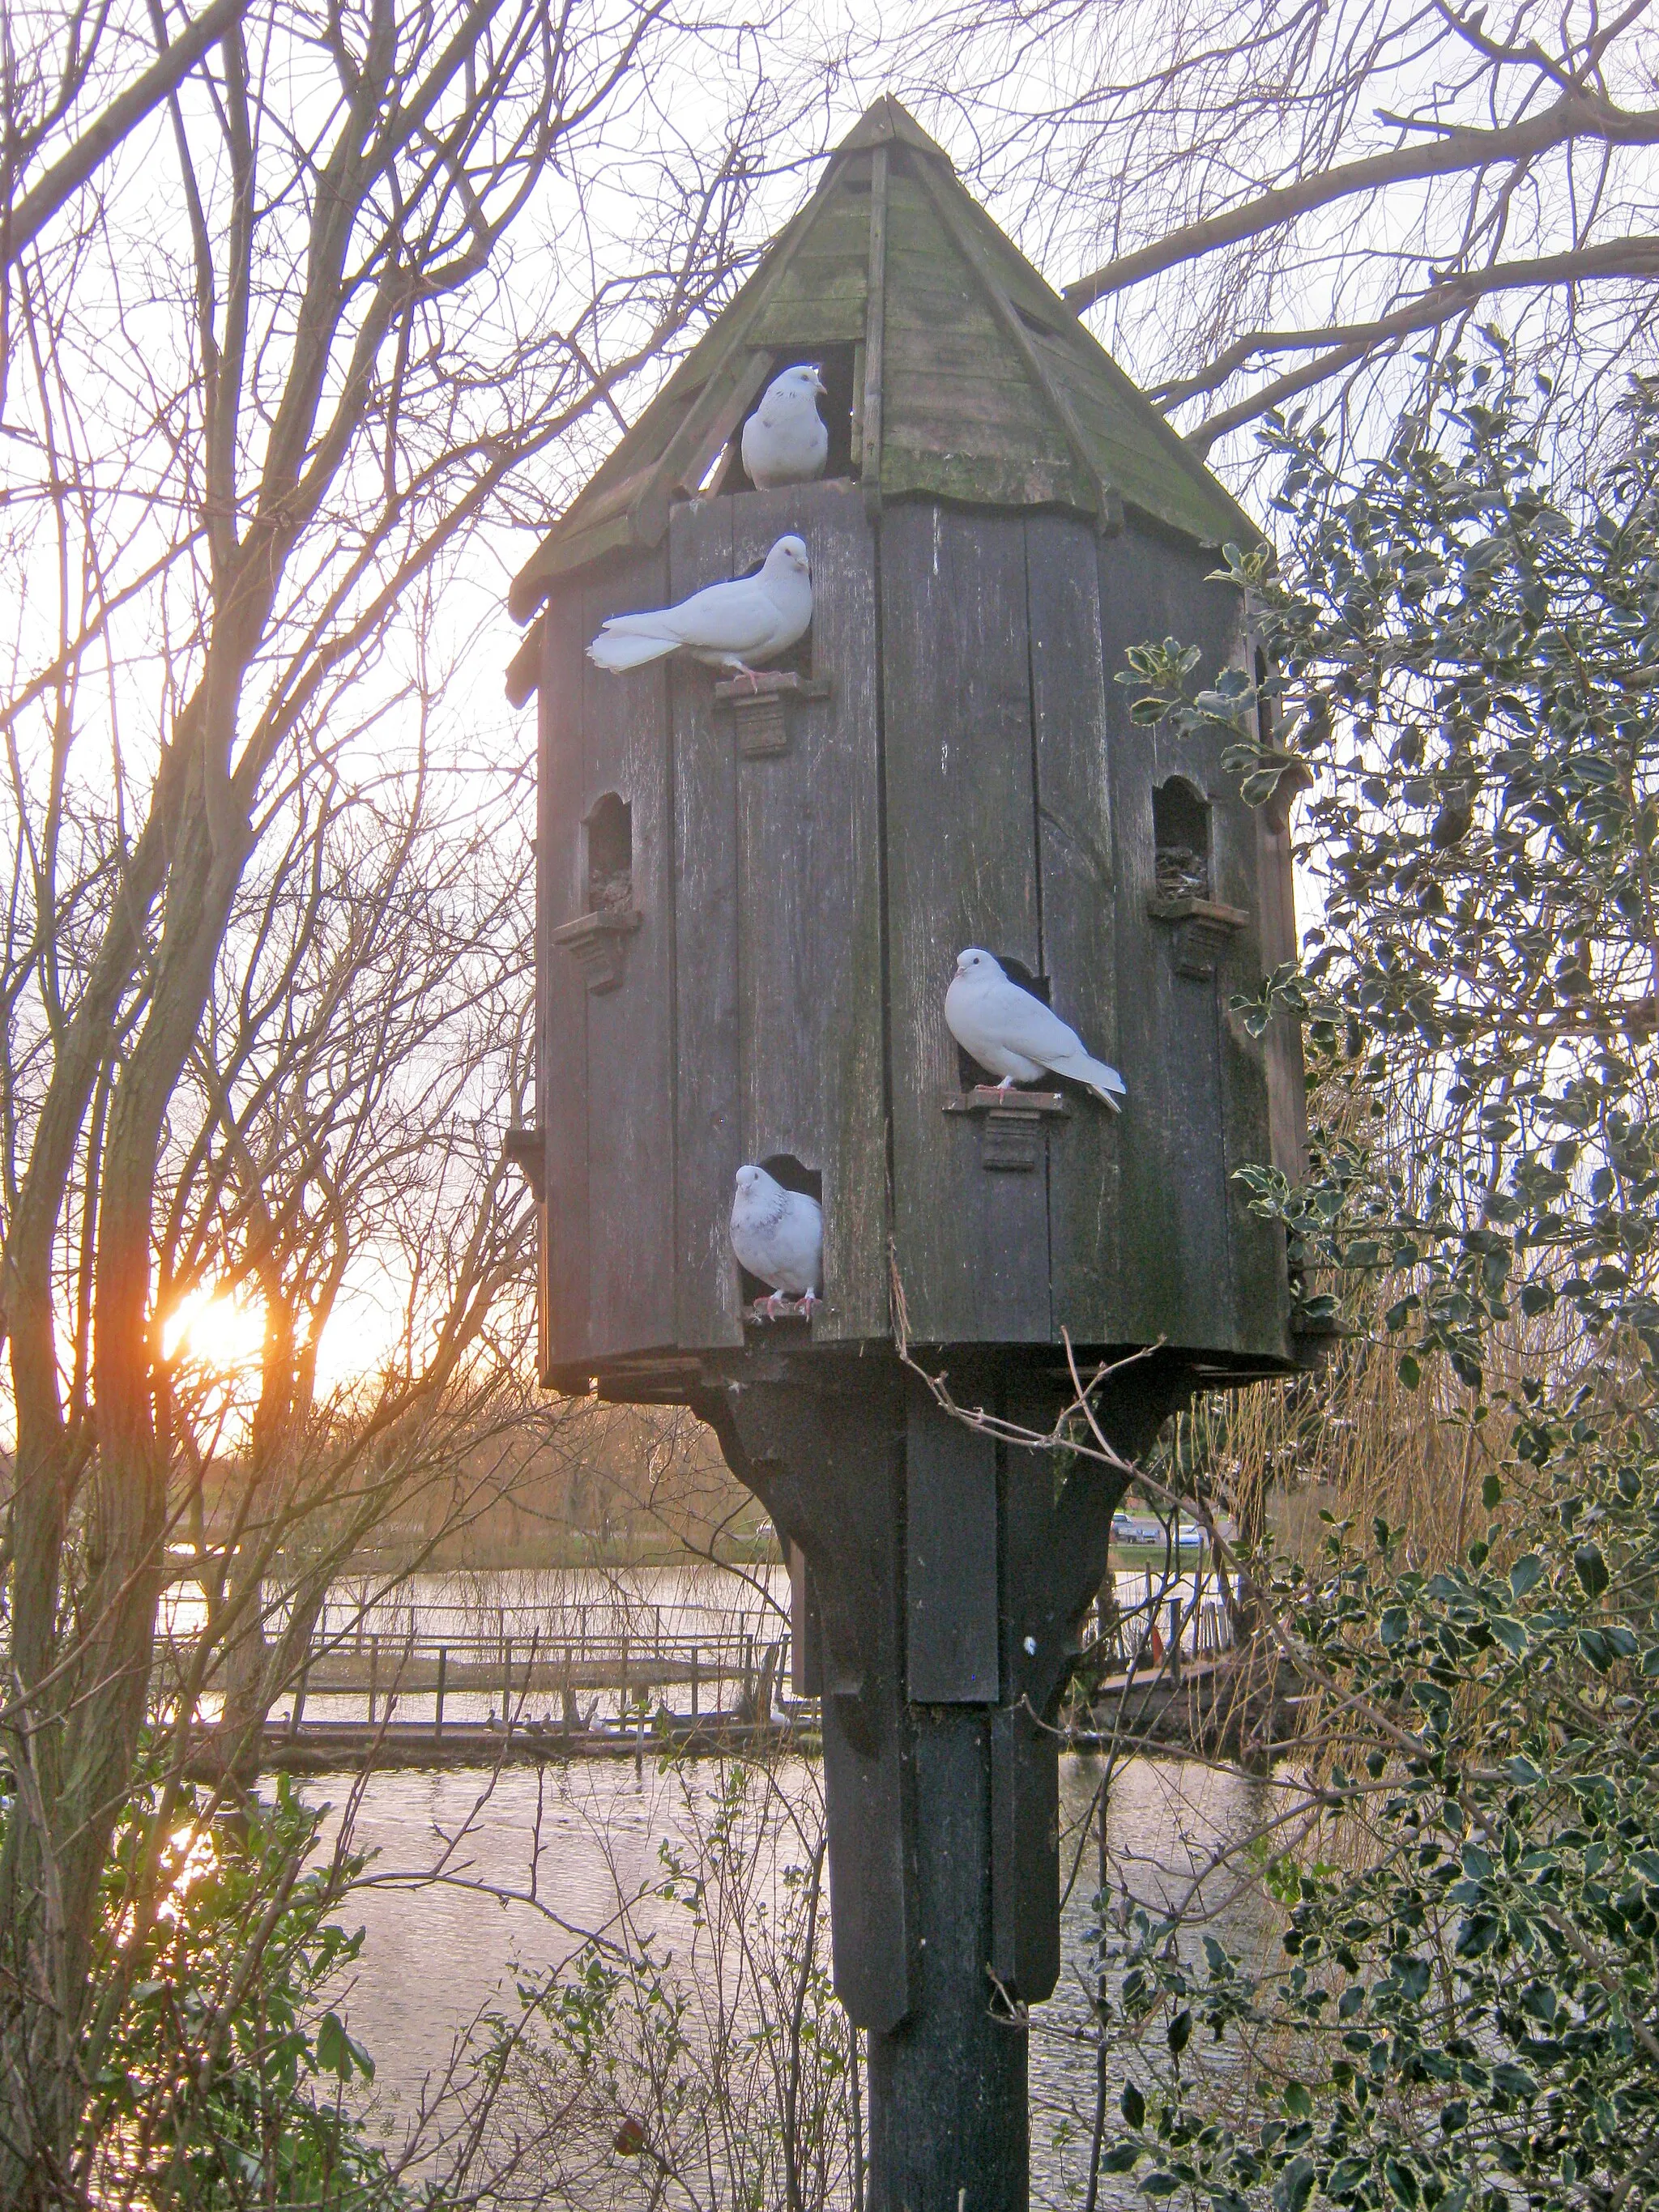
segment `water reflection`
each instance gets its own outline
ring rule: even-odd
[[[392,2133],[483,2011],[511,2000],[514,1970],[539,1973],[570,1955],[584,1930],[601,1928],[659,1875],[661,1844],[686,1839],[686,1787],[713,1792],[723,1771],[713,1761],[669,1771],[617,1759],[506,1770],[495,1780],[477,1771],[401,1772],[372,1777],[356,1814],[357,1845],[377,1853],[369,1880],[345,1917],[368,1934],[343,2009],[378,2062],[380,2119]],[[1061,1761],[1061,1812],[1067,1833],[1061,1982],[1051,2002],[1034,2009],[1031,2048],[1033,2203],[1059,2206],[1079,2197],[1094,2101],[1094,2064],[1087,2024],[1090,1943],[1102,1865],[1098,1759],[1070,1756]],[[1114,1770],[1103,1831],[1107,1885],[1154,1905],[1170,1902],[1188,1887],[1215,1844],[1260,1820],[1266,1784],[1191,1760],[1133,1759]],[[1235,1948],[1253,1951],[1265,1932],[1254,1891],[1226,1892],[1213,1929]],[[343,1805],[355,1778],[343,1774],[306,1783],[307,1801]],[[1131,2179],[1103,2178],[1102,2203],[1127,2205],[1139,2201]],[[635,1916],[635,1932],[669,1924],[677,1908],[648,1904]],[[785,1762],[774,1781],[785,1792],[807,1786],[805,1768]],[[444,1879],[412,1888],[397,1880],[441,1865]],[[781,1859],[800,1851],[775,1824]]]

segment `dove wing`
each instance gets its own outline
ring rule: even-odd
[[[677,643],[738,653],[757,650],[769,641],[777,625],[777,612],[769,597],[752,578],[710,585],[670,610],[614,617],[604,625],[608,631],[676,640]]]
[[[988,994],[986,1009],[987,1027],[999,1043],[1044,1066],[1085,1049],[1076,1034],[1038,998],[1005,979],[995,987],[994,995]]]

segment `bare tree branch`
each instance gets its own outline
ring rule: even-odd
[[[1305,176],[1222,213],[1182,227],[1147,246],[1127,253],[1065,286],[1064,297],[1078,313],[1118,291],[1225,246],[1263,236],[1298,216],[1356,198],[1368,198],[1389,187],[1462,173],[1483,173],[1499,162],[1522,166],[1553,149],[1586,140],[1607,145],[1632,146],[1659,144],[1659,109],[1626,113],[1573,89],[1542,114],[1504,127],[1482,131],[1454,126],[1428,145],[1408,146]],[[1402,128],[1443,128],[1414,121]]]
[[[139,123],[172,96],[204,56],[246,14],[252,0],[210,0],[210,4],[166,46],[156,60],[89,124],[76,141],[19,199],[0,209],[0,270],[9,266],[24,252],[42,229],[95,173]]]

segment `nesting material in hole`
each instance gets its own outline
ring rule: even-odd
[[[606,793],[599,799],[586,818],[587,861],[586,884],[590,913],[621,912],[632,905],[632,869],[631,805],[615,793]]]
[[[1211,897],[1210,807],[1202,794],[1187,780],[1176,775],[1153,791],[1153,820],[1155,854],[1155,896],[1159,901],[1207,900]]]
[[[641,926],[642,918],[633,904],[631,806],[616,793],[604,793],[584,819],[586,911],[550,932],[550,942],[571,954],[581,969],[590,993],[601,995],[618,988],[624,980],[626,944]]]

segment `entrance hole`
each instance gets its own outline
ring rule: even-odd
[[[1207,899],[1211,896],[1211,828],[1209,804],[1201,793],[1186,778],[1174,775],[1153,791],[1156,896],[1162,900]]]
[[[846,478],[851,475],[851,444],[854,386],[854,346],[848,342],[810,349],[779,351],[773,356],[762,391],[787,368],[808,362],[817,368],[826,390],[818,401],[818,410],[829,434],[829,447],[823,480]],[[741,461],[741,426],[726,449],[724,463],[716,469],[707,489],[715,495],[755,489]]]
[[[614,792],[603,793],[583,821],[586,835],[586,887],[589,912],[599,913],[624,910],[632,905],[632,860],[631,805]]]
[[[822,1170],[806,1168],[795,1155],[785,1153],[766,1156],[757,1164],[787,1190],[809,1195],[822,1205]],[[741,1295],[745,1304],[769,1296],[772,1288],[739,1266]]]

